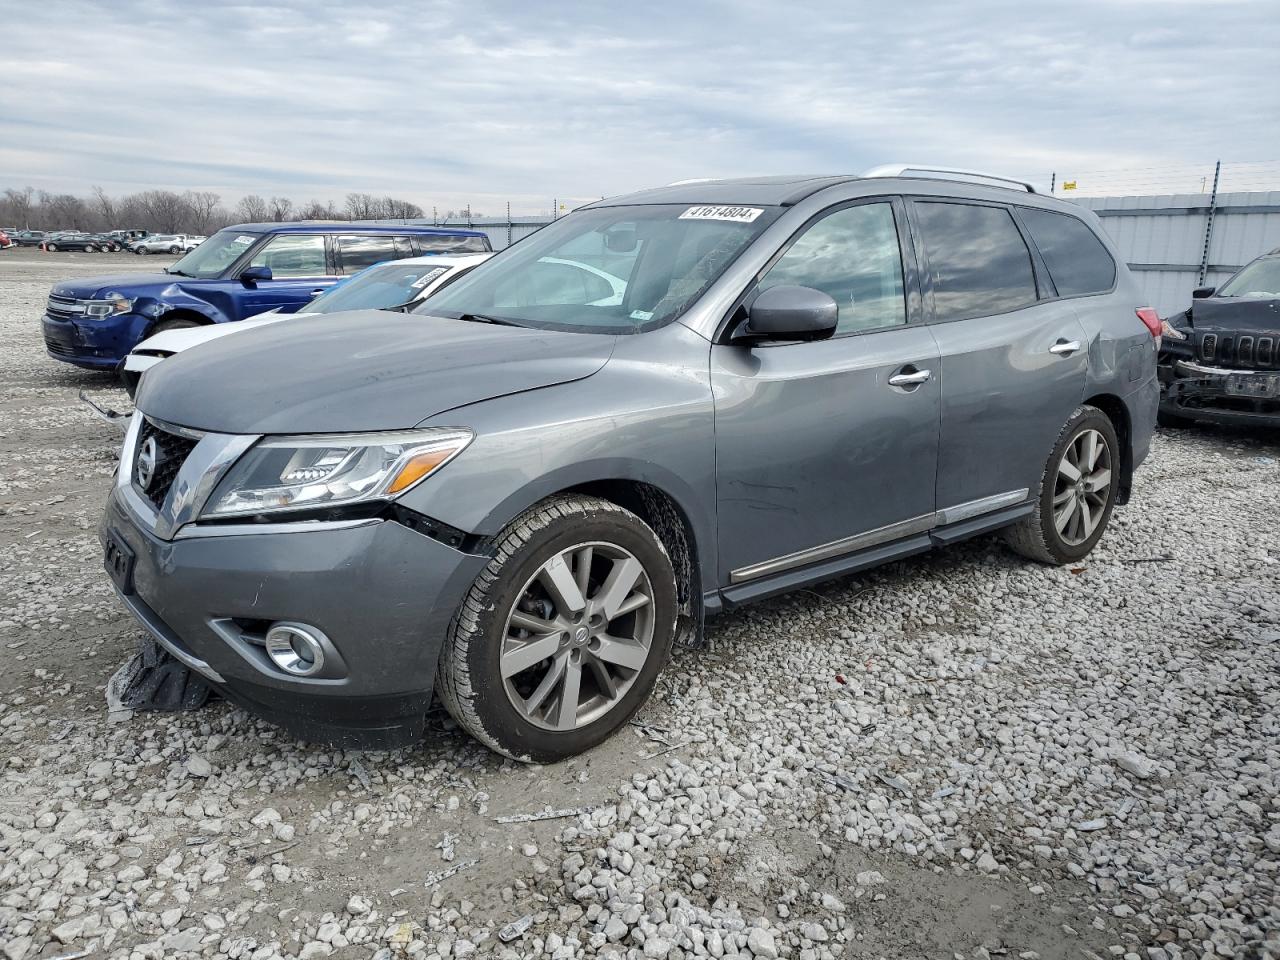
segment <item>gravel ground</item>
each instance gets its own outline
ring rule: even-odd
[[[139,631],[110,595],[93,530],[119,441],[75,401],[77,388],[123,405],[110,379],[55,363],[43,354],[37,317],[50,282],[68,275],[159,268],[162,258],[0,252],[0,543],[0,760],[0,951],[7,960],[60,957],[571,957],[1129,957],[1280,956],[1280,691],[1279,436],[1194,430],[1161,434],[1129,507],[1117,512],[1100,550],[1077,568],[1051,569],[1022,562],[989,538],[743,610],[712,623],[709,648],[679,652],[638,723],[592,754],[557,766],[525,768],[475,747],[438,712],[421,747],[394,753],[343,753],[294,742],[221,702],[189,715],[144,715],[108,722],[103,683],[130,653]],[[592,811],[514,824],[496,818],[586,807]]]

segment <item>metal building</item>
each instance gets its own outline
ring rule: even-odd
[[[1065,197],[1093,210],[1117,245],[1143,289],[1149,302],[1164,318],[1189,306],[1193,288],[1219,285],[1242,266],[1263,253],[1280,247],[1280,191],[1218,194],[1211,207],[1211,196],[1203,194],[1083,198]]]

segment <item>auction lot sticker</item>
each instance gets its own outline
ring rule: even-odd
[[[764,211],[759,208],[755,208],[736,206],[695,206],[689,208],[679,215],[679,219],[718,220],[746,223],[751,223]]]

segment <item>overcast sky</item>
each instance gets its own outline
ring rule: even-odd
[[[349,191],[390,193],[429,208],[466,205],[488,213],[549,211],[552,198],[577,202],[688,177],[790,172],[852,172],[893,159],[982,168],[1042,179],[1079,177],[1080,186],[1197,189],[1202,169],[1215,158],[1280,161],[1280,23],[1274,0],[1231,3],[954,2],[615,2],[563,3],[385,0],[368,12],[349,2],[266,0],[248,4],[154,0],[0,0],[4,80],[0,84],[0,184],[85,194],[94,183],[115,194],[154,187],[217,190],[229,204],[249,192],[339,200]],[[1241,168],[1250,173],[1280,171],[1278,164]]]

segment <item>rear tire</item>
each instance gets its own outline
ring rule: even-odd
[[[47,252],[57,252],[59,248],[56,243],[47,243],[45,247]]]
[[[182,247],[175,245],[169,247],[169,253],[173,255],[180,254],[182,251]]]
[[[1090,553],[1107,527],[1119,487],[1121,458],[1118,440],[1110,419],[1098,408],[1083,404],[1074,411],[1061,432],[1046,465],[1033,513],[1004,531],[1004,540],[1016,553],[1041,563],[1061,565],[1079,561]]]
[[[551,763],[595,747],[624,725],[647,699],[670,652],[677,619],[677,593],[673,566],[659,538],[638,516],[615,504],[591,496],[555,496],[529,509],[500,533],[494,557],[478,576],[455,616],[439,662],[436,687],[446,708],[462,727],[494,751],[524,762]]]

